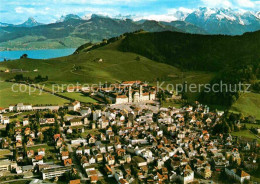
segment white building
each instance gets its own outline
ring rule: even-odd
[[[225,173],[237,181],[241,183],[242,183],[246,180],[250,180],[250,175],[244,171],[240,169],[231,169],[225,168]]]
[[[23,120],[23,126],[25,126],[29,124],[29,120],[30,119],[26,118],[24,119]]]
[[[15,111],[29,111],[33,110],[32,105],[33,104],[27,104],[19,103],[16,105],[11,105],[9,106],[9,110],[10,112]]]
[[[0,171],[10,171],[14,168],[17,168],[17,164],[18,163],[7,160],[1,160],[0,163]]]
[[[86,116],[91,114],[91,108],[82,108],[80,111],[81,116]]]
[[[82,120],[78,118],[73,118],[75,119],[71,119],[69,122],[71,127],[72,126],[78,126],[83,125],[83,124]]]
[[[4,124],[5,125],[10,123],[10,121],[8,117],[0,115],[0,120],[1,124]]]
[[[53,118],[41,118],[40,117],[39,122],[41,125],[44,124],[54,124],[55,123],[55,119]]]
[[[79,101],[76,101],[72,103],[68,106],[68,110],[71,111],[76,111],[80,110],[80,106],[81,108],[80,103]]]
[[[180,180],[185,184],[192,182],[194,179],[194,172],[190,167],[189,165],[186,165],[185,169],[183,170],[180,176]]]
[[[63,174],[71,169],[70,167],[56,166],[56,167],[45,169],[42,171],[42,176],[43,180],[47,179],[51,179],[57,177],[64,175]]]

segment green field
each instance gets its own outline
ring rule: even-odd
[[[85,129],[84,133],[83,133],[80,135],[84,138],[86,138],[88,134],[95,135],[99,135],[100,133],[101,132],[97,129]]]
[[[28,147],[28,150],[32,150],[37,152],[39,148],[44,148],[46,152],[47,151],[53,152],[54,151],[54,147],[51,147],[47,145],[34,145],[36,146]]]
[[[243,130],[236,132],[234,132],[230,133],[234,136],[239,136],[252,139],[256,139],[255,135],[248,130]]]
[[[231,135],[245,138],[250,139],[257,139],[260,144],[260,139],[255,136],[256,135],[252,133],[249,129],[252,127],[256,128],[260,128],[260,125],[258,124],[252,124],[246,123],[247,130],[241,130],[237,132],[232,132]]]
[[[35,89],[33,88],[28,88],[28,89],[23,92],[14,92],[12,89],[12,87],[13,83],[4,82],[0,82],[0,107],[7,107],[11,104],[23,103],[40,104],[59,104],[61,105],[68,102],[67,100],[63,99],[45,92],[42,92],[41,94],[40,90],[37,90],[29,94],[29,89],[32,91]],[[22,88],[20,89],[25,89],[24,86],[26,86],[21,84],[19,85],[14,87],[13,89],[16,91],[18,90],[21,85]]]
[[[182,106],[182,104],[181,103],[169,102],[163,102],[162,106],[166,108],[170,107],[181,108]]]
[[[78,46],[87,42],[87,40],[82,38],[74,37],[69,36],[67,37],[56,39],[49,39],[43,36],[30,36],[28,35],[23,37],[17,38],[12,40],[12,42],[9,41],[3,42],[0,43],[0,50],[5,50],[6,48],[14,50],[20,50],[43,49],[53,49],[72,48],[77,48]]]
[[[76,100],[87,103],[96,103],[97,101],[90,97],[86,96],[81,93],[75,92],[66,92],[62,93],[59,93],[62,95],[73,99]]]
[[[234,112],[239,112],[243,113],[244,116],[252,115],[256,117],[256,119],[260,120],[260,94],[252,93],[244,93],[235,103],[231,108],[231,111]]]
[[[259,139],[251,132],[249,131],[251,130],[242,130],[237,132],[232,132],[231,134],[232,136],[236,136],[248,139],[257,139],[260,144],[260,139]]]

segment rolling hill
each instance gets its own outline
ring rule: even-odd
[[[229,66],[235,66],[250,63],[259,63],[260,59],[260,54],[259,50],[260,46],[260,31],[252,33],[247,33],[241,36],[208,35],[197,35],[165,31],[167,32],[160,32],[140,34],[129,34],[122,42],[120,46],[120,51],[133,52],[145,56],[156,61],[164,63],[184,69],[191,70],[218,71]]]
[[[147,81],[155,85],[157,81],[165,81],[165,84],[171,83],[172,84],[187,82],[187,83],[204,84],[219,79],[223,76],[227,79],[231,82],[239,80],[250,82],[259,80],[259,61],[260,55],[258,51],[260,40],[260,32],[248,33],[241,36],[223,36],[217,35],[213,36],[205,35],[197,35],[166,31],[153,33],[147,32],[143,32],[127,33],[119,37],[112,38],[104,41],[98,44],[92,44],[88,43],[79,47],[75,53],[69,56],[45,60],[24,59],[2,62],[0,64],[0,70],[10,69],[21,69],[24,71],[23,75],[27,77],[34,77],[38,75],[47,76],[49,80],[44,83],[49,87],[53,84],[66,84],[79,82],[92,84],[102,82],[113,82],[127,80],[138,80]],[[12,79],[15,75],[22,73],[11,73],[0,72],[0,80]],[[198,99],[200,95],[199,93],[189,93],[184,95],[191,101]],[[238,101],[231,107],[237,111],[244,111],[240,104],[243,100]],[[220,103],[227,98],[234,96],[234,94],[227,94],[225,98],[221,99],[222,95],[213,98]],[[233,72],[229,80],[228,73]],[[209,99],[213,99],[208,93]],[[251,112],[258,112],[258,109]],[[230,108],[225,104],[225,108]],[[39,71],[34,72],[35,68]],[[237,74],[233,71],[237,70]]]
[[[134,53],[126,53],[116,50],[121,41],[121,39],[111,44],[86,52],[83,50],[77,54],[75,54],[65,57],[45,60],[25,59],[3,62],[0,63],[0,69],[9,68],[9,69],[18,68],[28,72],[23,73],[26,76],[33,77],[39,74],[44,76],[48,75],[50,81],[57,83],[69,83],[84,82],[93,83],[109,81],[112,82],[124,80],[134,80],[136,79],[152,81],[158,78],[164,77],[176,72],[180,72],[177,68],[161,63],[156,62]],[[17,74],[17,73],[2,73],[0,75],[1,80],[7,79]],[[136,60],[137,56],[141,57],[140,61]],[[34,72],[32,71],[38,68],[38,72]],[[102,62],[98,61],[102,58]],[[81,69],[74,69],[79,68]]]

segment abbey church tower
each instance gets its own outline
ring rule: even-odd
[[[128,102],[131,103],[132,103],[132,88],[133,87],[129,86],[129,90],[128,93],[129,91]]]
[[[141,84],[139,90],[140,97],[139,98],[141,102],[142,100],[143,92],[143,88]]]

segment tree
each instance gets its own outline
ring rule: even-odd
[[[17,74],[19,75],[15,75],[14,79],[16,80],[14,81],[20,82],[18,81],[23,81],[24,80],[24,76],[21,74]]]
[[[247,122],[250,123],[255,123],[256,121],[254,116],[248,116],[247,118]]]
[[[60,134],[60,126],[57,120],[55,118],[55,122],[54,127],[55,128],[54,131],[55,134]]]
[[[27,54],[23,54],[24,55],[20,56],[20,59],[27,58],[28,58],[28,55]]]
[[[141,60],[140,56],[137,56],[136,59],[136,61],[140,61]]]
[[[18,151],[15,147],[15,149],[13,153],[14,160],[17,160],[18,158]]]
[[[106,98],[106,103],[108,104],[112,104],[112,102],[110,98]]]
[[[39,136],[39,140],[41,144],[44,140],[44,135],[41,133]]]
[[[26,155],[28,150],[27,147],[27,146],[24,142],[23,144],[24,154]]]

